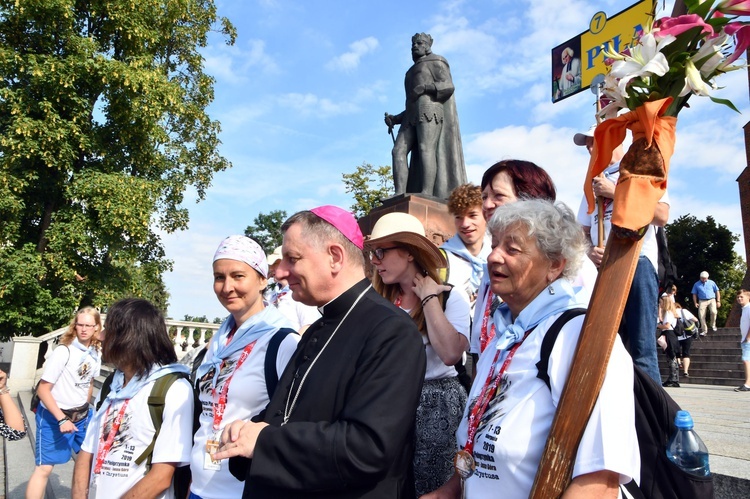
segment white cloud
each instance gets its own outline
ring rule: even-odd
[[[358,106],[354,103],[345,101],[337,102],[327,98],[322,98],[310,93],[303,94],[299,93],[290,93],[278,97],[277,102],[280,106],[292,109],[304,116],[314,115],[324,117],[352,114],[359,110]]]
[[[378,40],[374,37],[368,37],[357,41],[349,45],[349,51],[338,56],[333,59],[326,64],[326,69],[345,71],[351,71],[358,68],[361,58],[365,55],[374,51],[378,48],[379,44]]]
[[[277,74],[280,70],[278,65],[272,56],[266,53],[266,46],[264,40],[249,40],[242,49],[239,45],[230,46],[223,44],[217,44],[211,45],[204,50],[206,72],[225,83],[236,85],[247,82],[249,78],[258,72],[266,74]]]

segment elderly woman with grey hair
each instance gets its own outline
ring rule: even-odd
[[[493,249],[488,259],[488,270],[492,291],[504,300],[493,316],[498,333],[479,358],[477,373],[456,437],[461,450],[456,454],[456,473],[443,487],[422,497],[432,499],[462,497],[462,486],[466,498],[525,498],[529,495],[558,403],[570,370],[584,315],[571,316],[567,311],[586,306],[577,300],[569,281],[581,265],[587,243],[573,213],[564,205],[542,200],[526,200],[498,207],[489,223]],[[618,339],[609,360],[605,381],[577,452],[572,481],[563,497],[618,497],[618,485],[639,479],[640,461],[634,421],[633,362]],[[553,325],[561,327],[546,364],[541,358],[542,342]]]

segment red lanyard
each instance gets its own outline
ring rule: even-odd
[[[507,369],[516,351],[521,345],[531,331],[527,331],[523,339],[511,348],[496,377],[493,377],[501,350],[497,350],[485,383],[475,404],[468,416],[468,429],[467,441],[464,450],[471,454],[473,450],[474,441],[477,429],[480,421],[485,412],[488,405],[496,390],[503,375]]]
[[[488,284],[487,291],[486,305],[482,320],[480,336],[480,353],[484,351],[487,345],[494,337],[496,333],[494,322],[491,324],[488,335],[488,325],[492,303],[494,297]]]
[[[218,402],[213,403],[213,430],[219,430],[222,422],[227,402],[227,396],[230,383],[234,375],[244,362],[252,351],[257,341],[256,340],[245,347],[236,364],[232,373],[226,381],[222,388],[218,398]],[[215,387],[212,390],[212,397],[215,397],[216,393]],[[222,361],[218,371],[225,365],[225,361]]]
[[[103,463],[113,444],[122,422],[126,408],[130,400],[131,399],[126,399],[113,422],[106,440],[100,437],[100,441],[95,465],[93,473],[97,475],[100,474]],[[110,405],[107,409],[103,422],[106,424],[112,406]]]

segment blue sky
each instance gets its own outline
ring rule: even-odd
[[[241,234],[259,213],[285,209],[288,214],[323,204],[352,205],[352,199],[345,191],[340,177],[364,162],[390,166],[391,139],[383,122],[384,112],[399,113],[404,107],[403,75],[411,64],[410,39],[415,32],[428,32],[434,37],[433,52],[445,56],[451,65],[468,178],[478,185],[483,171],[497,160],[515,158],[533,161],[548,170],[557,185],[559,199],[577,211],[589,155],[571,142],[574,132],[586,130],[594,121],[594,96],[587,90],[553,105],[550,98],[550,49],[587,29],[592,16],[601,9],[610,17],[636,2],[632,1],[487,0],[447,1],[219,0],[218,13],[229,18],[239,30],[236,45],[227,47],[218,37],[204,50],[207,72],[216,78],[215,99],[208,112],[223,125],[221,153],[233,163],[233,168],[216,175],[204,201],[196,204],[186,195],[190,216],[190,230],[163,236],[168,258],[173,260],[175,269],[164,277],[170,293],[169,316],[180,319],[186,314],[211,318],[227,315],[213,294],[211,260],[218,243],[227,235]],[[744,114],[736,113],[705,98],[693,97],[678,121],[676,150],[670,169],[671,220],[688,213],[702,219],[710,215],[742,237],[737,178],[746,165],[742,127],[750,118],[747,72],[738,71],[717,80],[725,88],[714,95],[731,99]],[[673,1],[668,1],[664,12],[671,13]]]

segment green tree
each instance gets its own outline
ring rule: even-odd
[[[391,174],[391,166],[383,166],[375,167],[368,163],[364,163],[356,168],[355,172],[342,174],[343,180],[346,187],[346,192],[352,194],[355,202],[350,208],[357,219],[367,215],[374,208],[382,204],[383,200],[393,196],[395,191]]]
[[[274,249],[282,244],[283,236],[281,229],[283,223],[287,218],[287,213],[283,210],[274,210],[267,214],[261,213],[253,220],[253,224],[249,226],[245,229],[245,235],[252,238],[260,244],[264,251],[268,254],[272,253]]]
[[[713,217],[709,216],[704,221],[688,214],[665,226],[671,258],[677,267],[677,300],[684,307],[693,308],[691,291],[694,283],[699,280],[700,271],[708,271],[711,279],[717,283],[724,298],[717,315],[717,323],[723,325],[731,308],[731,301],[740,287],[744,276],[744,261],[734,250],[734,244],[739,240],[739,236],[733,233],[725,226],[717,223]]]
[[[192,186],[202,201],[214,174],[231,166],[218,152],[220,126],[205,113],[213,98],[213,78],[203,72],[204,59],[200,52],[211,31],[218,30],[231,45],[235,38],[234,28],[227,19],[218,17],[213,0],[109,0],[54,0],[22,1],[0,0],[0,221],[0,338],[16,333],[41,333],[66,322],[77,306],[90,304],[105,307],[115,298],[139,294],[166,307],[167,295],[162,280],[163,272],[171,268],[158,234],[187,228],[188,212],[182,205],[185,189]]]

